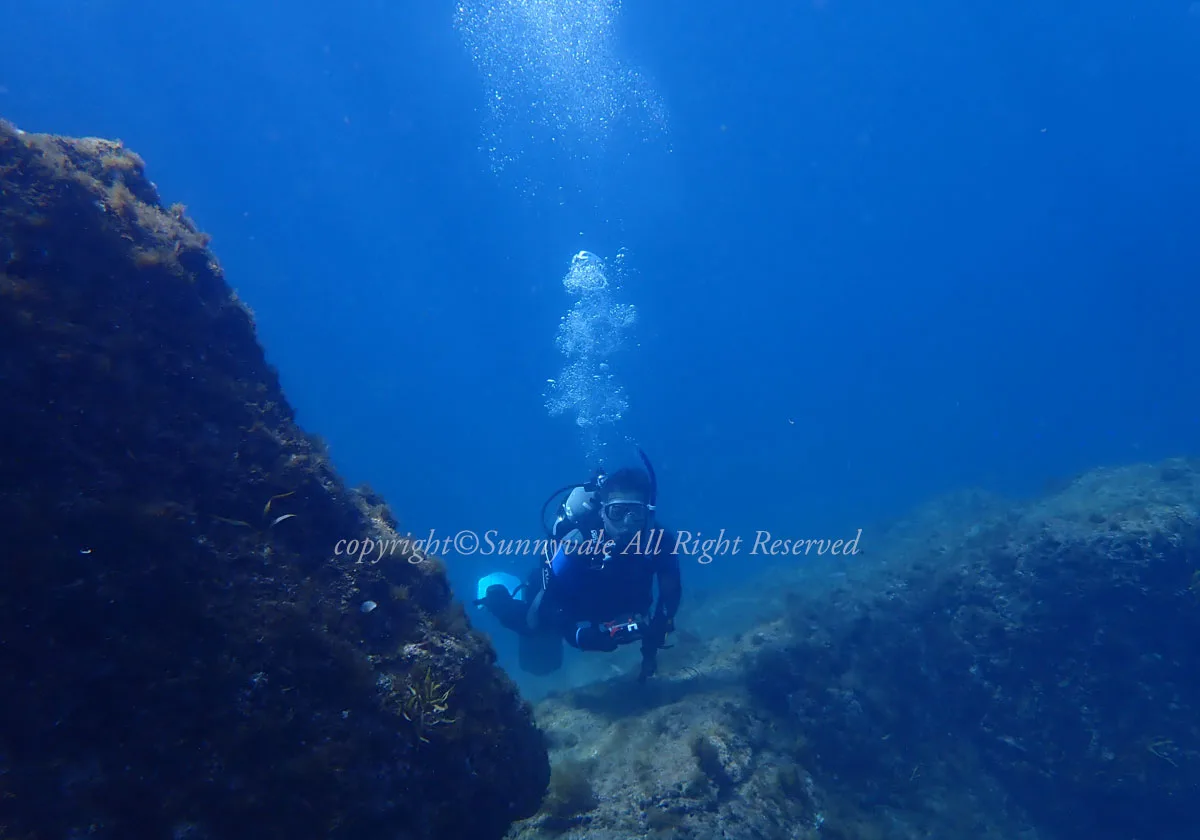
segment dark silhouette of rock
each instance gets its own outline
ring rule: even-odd
[[[139,158],[116,142],[25,134],[0,123],[0,523],[4,562],[0,611],[0,835],[15,838],[361,838],[500,837],[513,820],[535,813],[550,780],[546,748],[526,705],[452,595],[439,561],[412,552],[381,499],[344,487],[317,441],[300,430],[258,343],[250,311],[232,294],[207,242],[178,205],[164,210]],[[387,556],[364,563],[337,551],[339,540],[379,540]]]

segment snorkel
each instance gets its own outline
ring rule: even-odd
[[[649,512],[653,513],[656,509],[657,487],[656,475],[653,467],[648,457],[642,449],[638,446],[637,451],[648,473],[650,484],[650,493],[647,507]]]

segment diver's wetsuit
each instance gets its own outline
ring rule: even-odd
[[[563,538],[551,560],[540,564],[529,577],[521,600],[502,597],[487,603],[504,626],[524,636],[557,636],[580,650],[609,651],[637,639],[643,640],[644,671],[652,673],[655,654],[678,609],[682,593],[679,561],[675,551],[678,541],[675,532],[659,528],[644,530],[642,539],[623,550],[618,546],[611,546],[606,560],[602,550],[588,552],[588,548],[603,549],[605,538],[598,529],[575,529]],[[659,594],[655,605],[653,586],[657,579]]]
[[[569,534],[559,546],[544,575],[545,592],[538,607],[538,619],[556,629],[570,645],[585,650],[613,650],[622,642],[603,627],[606,623],[638,618],[645,622],[674,618],[681,598],[680,567],[674,550],[678,537],[672,532],[661,529],[647,529],[645,538],[623,549],[613,545],[608,558],[604,559],[603,542],[596,546],[599,550],[589,553],[581,552],[578,547],[586,544],[587,537],[578,530]],[[653,584],[657,578],[659,597],[653,616],[651,610],[654,600]]]

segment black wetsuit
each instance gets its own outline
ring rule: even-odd
[[[538,625],[555,627],[569,645],[585,650],[612,650],[625,641],[603,628],[609,623],[633,620],[643,623],[642,632],[653,622],[674,618],[681,598],[680,566],[675,551],[677,536],[671,531],[655,528],[644,530],[640,536],[624,546],[613,541],[598,529],[587,532],[576,530],[566,536],[543,573],[545,594],[538,605]],[[658,604],[654,605],[654,584],[657,580],[659,591]]]
[[[656,654],[673,622],[682,594],[677,534],[670,530],[656,527],[643,530],[638,538],[623,546],[612,541],[599,524],[572,530],[558,542],[555,554],[532,571],[520,600],[502,597],[485,601],[503,625],[526,637],[556,637],[581,650],[611,651],[624,644],[642,640],[643,677],[653,673]],[[547,673],[559,666],[549,662],[534,672]],[[654,583],[658,584],[658,598],[655,604]]]

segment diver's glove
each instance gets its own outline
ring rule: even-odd
[[[638,683],[643,683],[657,672],[657,650],[669,648],[665,643],[667,633],[675,631],[674,623],[672,618],[660,615],[655,617],[642,641],[642,661],[638,679]]]
[[[647,679],[655,674],[657,670],[657,652],[655,648],[643,645],[642,654],[642,661],[638,677],[638,683],[645,683]]]
[[[644,646],[649,643],[656,649],[665,649],[671,647],[665,643],[668,634],[675,631],[675,626],[673,618],[663,615],[658,615],[651,621],[645,637]]]

